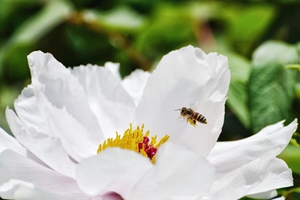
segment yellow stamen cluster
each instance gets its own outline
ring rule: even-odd
[[[132,129],[132,124],[130,124],[130,127],[124,132],[123,136],[119,135],[117,131],[116,133],[116,137],[114,138],[109,138],[104,141],[103,144],[100,144],[97,153],[99,153],[104,150],[108,148],[118,147],[122,149],[125,149],[134,151],[146,157],[150,158],[151,162],[155,164],[155,156],[157,149],[158,148],[164,143],[168,141],[169,137],[170,136],[166,135],[157,142],[157,135],[153,137],[152,136],[150,141],[148,138],[150,133],[148,130],[144,135],[144,125],[143,123],[141,127],[137,125],[136,129]]]

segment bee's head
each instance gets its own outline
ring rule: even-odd
[[[180,111],[180,114],[183,116],[187,115],[187,108],[185,107],[181,108],[180,110],[180,108],[175,110],[176,111]]]
[[[180,109],[182,117],[183,116],[187,115],[187,109],[188,108],[184,107]]]

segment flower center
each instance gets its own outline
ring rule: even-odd
[[[137,126],[135,130],[134,128],[133,130],[132,125],[131,123],[130,126],[124,133],[122,137],[116,131],[116,137],[114,138],[110,138],[106,139],[101,145],[100,143],[97,153],[99,153],[107,148],[120,147],[118,148],[124,149],[131,150],[141,154],[142,155],[149,158],[153,164],[155,163],[155,159],[157,150],[162,144],[168,141],[169,137],[170,136],[166,135],[157,142],[157,135],[153,136],[150,140],[149,137],[150,132],[148,130],[145,134],[144,131],[144,124],[140,127],[141,126]]]

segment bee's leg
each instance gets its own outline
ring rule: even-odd
[[[196,127],[197,126],[196,121],[197,120],[193,119],[193,126]]]
[[[189,118],[187,119],[189,123],[195,127],[196,127],[196,120],[192,119],[193,118]]]

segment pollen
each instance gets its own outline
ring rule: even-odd
[[[146,157],[148,157],[154,165],[155,161],[157,150],[161,145],[168,141],[169,137],[167,134],[158,141],[157,140],[157,135],[154,136],[150,138],[150,132],[148,131],[147,130],[144,134],[144,124],[140,127],[141,126],[137,126],[134,130],[131,123],[130,126],[124,133],[122,137],[117,131],[115,138],[110,138],[106,139],[103,143],[99,145],[99,147],[97,151],[98,154],[108,148],[112,148],[116,147],[129,150],[134,151]]]

